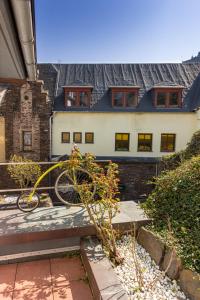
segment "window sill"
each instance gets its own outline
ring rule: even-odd
[[[155,108],[160,109],[160,108],[165,109],[180,109],[183,107],[177,106],[167,106],[169,107],[163,106],[155,106]]]
[[[115,152],[130,152],[130,150],[116,150],[115,148]]]
[[[124,110],[129,109],[135,109],[138,107],[136,106],[112,106],[113,109],[126,109]]]
[[[143,152],[147,153],[145,152],[151,153],[154,151],[150,150],[145,150],[147,151],[143,150],[137,150],[137,152]]]
[[[72,109],[77,108],[90,108],[90,104],[89,106],[85,106],[79,105],[81,106],[65,106],[66,111],[67,109],[71,109],[72,107]]]
[[[177,106],[171,106],[167,107],[167,108],[171,109],[169,108],[175,109],[173,108],[177,109],[181,109],[183,107]]]

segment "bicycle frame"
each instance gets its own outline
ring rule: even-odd
[[[43,174],[39,177],[34,185],[33,190],[30,194],[29,197],[30,202],[34,194],[35,193],[38,186],[45,176],[49,174],[50,172],[59,167],[62,167],[66,162],[67,161],[64,161],[60,162],[46,170]]]

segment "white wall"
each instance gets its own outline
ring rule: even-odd
[[[3,117],[0,117],[0,162],[4,162],[5,160],[5,121]]]
[[[82,144],[77,144],[82,152],[91,152],[98,156],[116,156],[139,157],[161,157],[164,153],[160,153],[160,143],[161,133],[176,133],[176,151],[183,149],[190,140],[192,135],[199,127],[200,120],[197,120],[197,114],[192,112],[188,113],[141,113],[137,112],[131,113],[113,113],[61,112],[56,112],[53,118],[52,135],[52,154],[57,155],[70,154],[73,142],[73,132],[82,132]],[[153,133],[153,152],[137,152],[137,145],[138,133]],[[123,152],[115,151],[115,133],[130,133],[130,147],[129,152],[121,151]],[[71,132],[71,144],[61,143],[61,132]],[[94,144],[85,144],[85,132],[94,132]]]

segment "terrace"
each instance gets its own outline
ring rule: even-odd
[[[53,112],[93,112],[126,113],[150,112],[182,114],[187,112],[193,118],[197,111],[198,120],[199,69],[198,57],[181,64],[37,64],[36,55],[35,18],[34,1],[1,0],[0,5],[0,38],[2,61],[0,68],[0,161],[8,161],[14,153],[38,162],[23,161],[0,164],[0,299],[5,300],[62,299],[85,300],[131,299],[180,300],[189,299],[200,300],[199,217],[199,148],[200,131],[195,134],[187,148],[164,161],[171,171],[154,179],[154,191],[143,205],[148,217],[137,203],[131,200],[133,193],[136,200],[142,189],[133,192],[133,186],[146,182],[159,171],[157,163],[146,168],[141,167],[138,179],[135,165],[129,165],[136,159],[131,151],[128,163],[120,175],[129,178],[131,193],[125,195],[124,184],[121,189],[121,200],[130,199],[130,201],[117,201],[118,179],[114,165],[104,168],[108,162],[102,162],[97,166],[91,156],[84,156],[75,151],[68,163],[42,162],[52,156],[52,136],[50,102],[54,104]],[[64,147],[69,144],[73,132],[73,142],[81,144],[84,139],[87,150],[96,141],[96,133],[84,129],[80,122],[80,128],[64,129],[61,133],[61,141]],[[154,133],[147,128],[138,134],[138,152],[151,152],[153,148]],[[137,128],[130,127],[125,133],[116,133],[115,151],[129,151],[129,133]],[[161,152],[175,152],[176,135],[171,132],[161,134]],[[152,158],[145,157],[144,162],[149,163]],[[90,129],[98,121],[91,121]],[[67,122],[73,124],[68,114]],[[62,203],[58,207],[58,198]]]
[[[102,294],[114,295],[119,291],[120,283],[113,271],[109,271],[109,263],[102,252],[104,259],[108,265],[107,269],[110,282],[101,279],[106,268],[100,265],[101,272],[100,283],[98,278],[95,286],[93,283],[94,278],[98,277],[95,270],[92,272],[88,266],[89,262],[87,251],[84,247],[88,236],[96,236],[96,230],[90,219],[87,211],[83,205],[73,206],[55,206],[50,196],[55,188],[55,185],[50,186],[48,179],[37,188],[41,192],[45,192],[47,196],[47,208],[42,202],[42,207],[38,207],[34,211],[26,213],[19,210],[16,206],[17,195],[26,191],[30,193],[33,187],[19,188],[14,181],[10,181],[10,188],[0,190],[0,194],[4,196],[4,200],[1,204],[0,215],[0,244],[1,248],[0,253],[0,268],[7,276],[0,279],[1,292],[1,296],[10,299],[18,299],[18,297],[28,297],[31,299],[37,295],[38,299],[61,299],[71,294],[72,299],[89,299],[93,293],[94,300]],[[145,224],[149,221],[137,204],[133,201],[119,202],[119,211],[113,219],[113,227],[122,234],[130,230],[132,224],[136,224],[137,228]],[[67,267],[73,264],[74,272],[79,272],[81,259],[83,261],[85,276],[88,276],[92,294],[88,286],[82,278],[77,277],[71,281],[69,281],[71,269]],[[5,172],[5,167],[12,165],[20,166],[21,169],[31,166],[36,163],[26,162],[16,162],[1,164]],[[52,263],[54,267],[54,272],[60,272],[58,276],[62,277],[64,282],[61,289],[54,284],[54,279],[55,275],[52,271]],[[38,163],[45,168],[56,164],[54,163]],[[76,294],[76,288],[80,287],[84,294]],[[5,203],[6,196],[13,201]],[[45,272],[39,270],[44,265]],[[124,299],[126,299],[126,293],[122,292]],[[32,273],[27,277],[27,271]],[[59,174],[55,171],[54,177]],[[76,255],[74,259],[69,257]],[[9,175],[6,181],[9,182]]]

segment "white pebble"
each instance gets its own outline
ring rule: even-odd
[[[135,268],[135,264],[134,259],[132,253],[132,242],[130,234],[129,236],[123,236],[122,239],[117,242],[118,249],[121,255],[124,259],[123,264],[114,268],[115,271],[128,295],[130,300],[139,300],[143,299],[148,300],[188,300],[184,294],[184,293],[180,291],[180,288],[175,280],[170,280],[167,276],[163,276],[159,268],[151,258],[150,256],[143,247],[136,243],[135,245],[136,251],[137,262],[140,266],[139,270],[140,269],[142,274],[141,276],[144,284],[140,288],[139,286],[136,274]]]

